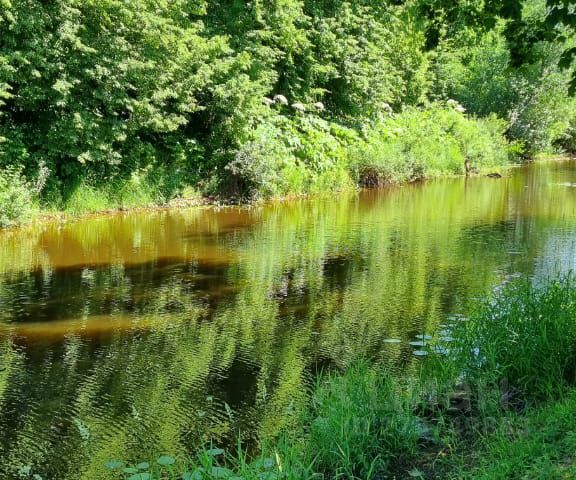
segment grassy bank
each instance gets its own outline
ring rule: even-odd
[[[505,123],[494,117],[479,119],[465,115],[455,103],[436,103],[424,109],[408,108],[396,114],[389,110],[368,128],[358,130],[327,121],[311,112],[290,118],[281,115],[255,129],[254,135],[236,154],[226,171],[229,178],[226,187],[196,180],[184,171],[157,166],[134,171],[128,175],[104,180],[95,177],[69,184],[57,184],[49,168],[43,165],[34,181],[27,179],[21,170],[14,168],[0,169],[0,227],[29,221],[40,215],[60,212],[71,215],[79,215],[115,209],[128,209],[170,204],[191,204],[204,202],[206,198],[251,201],[260,199],[332,192],[364,186],[375,186],[421,179],[465,174],[465,159],[477,170],[498,168],[507,165],[516,149],[504,139]]]
[[[321,376],[312,390],[308,410],[298,414],[296,430],[282,431],[273,443],[262,443],[260,456],[251,459],[240,449],[233,455],[216,448],[204,449],[196,458],[176,459],[165,455],[152,462],[130,465],[114,461],[108,465],[118,478],[137,480],[168,478],[172,479],[237,478],[249,479],[374,478],[483,478],[488,479],[573,478],[576,473],[576,326],[576,280],[570,276],[538,285],[523,279],[507,286],[473,310],[467,319],[454,318],[420,347],[418,374],[408,378],[400,378],[380,368],[372,368],[365,362],[356,362],[343,373],[331,372]]]

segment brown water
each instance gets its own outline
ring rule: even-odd
[[[465,312],[469,302],[520,273],[543,277],[576,268],[576,163],[542,163],[514,171],[510,179],[451,179],[364,193],[246,208],[174,210],[85,219],[64,225],[49,224],[0,234],[0,478],[17,478],[22,467],[47,479],[108,479],[104,463],[112,458],[133,461],[147,460],[159,453],[182,454],[202,442],[229,444],[241,431],[244,439],[270,436],[291,422],[294,412],[306,401],[306,387],[319,368],[343,365],[360,355],[407,370],[418,361],[409,342],[419,334],[434,331],[448,316]],[[389,338],[401,339],[400,343],[386,343]]]

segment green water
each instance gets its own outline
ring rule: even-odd
[[[48,224],[0,234],[0,478],[18,478],[17,469],[25,467],[47,479],[110,479],[103,463],[112,458],[133,461],[147,460],[160,453],[183,454],[204,441],[229,446],[241,431],[245,441],[270,436],[293,421],[294,414],[306,401],[306,389],[319,369],[342,366],[359,355],[408,371],[419,361],[409,343],[419,334],[432,332],[451,315],[464,313],[470,302],[521,273],[541,277],[576,268],[576,163],[552,162],[514,170],[509,179],[450,179],[362,193],[245,208],[175,210],[90,218],[63,225]]]

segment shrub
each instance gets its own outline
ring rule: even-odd
[[[353,130],[328,122],[312,114],[305,114],[291,119],[280,115],[258,126],[254,132],[251,139],[238,150],[234,160],[228,164],[227,169],[232,176],[230,184],[231,193],[251,198],[260,197],[270,197],[319,191],[332,191],[352,186],[348,170],[348,146],[357,140],[357,135]]]
[[[37,209],[37,207],[35,195],[36,191],[34,186],[28,183],[21,173],[19,169],[9,167],[0,171],[0,227],[5,227],[30,220]]]
[[[475,167],[491,167],[505,164],[508,160],[508,145],[503,136],[505,123],[493,116],[482,119],[471,118],[463,114],[460,107],[453,102],[446,104],[433,104],[424,109],[407,108],[400,113],[382,118],[368,135],[368,139],[355,150],[354,157],[358,180],[362,184],[367,186],[446,175],[464,174],[464,162],[467,158]]]

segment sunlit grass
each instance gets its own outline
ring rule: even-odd
[[[576,478],[576,393],[572,392],[560,401],[538,408],[526,415],[511,415],[502,422],[493,434],[479,439],[476,452],[472,452],[466,460],[469,465],[458,465],[457,461],[446,467],[451,473],[449,478],[467,480],[566,479]]]
[[[314,455],[314,464],[317,471],[327,473],[336,478],[372,478],[388,471],[391,464],[401,462],[415,453],[419,436],[419,427],[418,420],[411,410],[410,399],[399,383],[391,375],[384,372],[371,370],[367,364],[360,362],[351,366],[344,375],[330,374],[320,380],[313,393],[308,423],[307,449]]]
[[[506,286],[489,301],[482,303],[472,315],[470,320],[457,332],[459,347],[457,362],[464,370],[464,378],[477,389],[490,387],[498,390],[507,402],[534,402],[558,397],[576,382],[576,282],[573,274],[563,278],[552,280],[542,285],[536,285],[530,280],[520,280]]]

